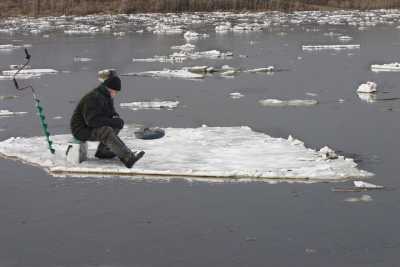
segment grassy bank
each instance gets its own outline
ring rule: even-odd
[[[247,10],[254,11],[275,10],[286,11],[288,12],[298,10],[320,10],[343,9],[374,9],[385,8],[387,9],[400,7],[400,0],[0,0],[0,16],[4,17],[20,15],[38,16],[57,15],[83,15],[95,13],[124,13],[147,12],[184,12],[207,11],[242,11]]]

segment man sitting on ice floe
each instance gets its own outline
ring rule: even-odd
[[[81,99],[72,116],[70,123],[71,130],[74,137],[81,141],[100,141],[95,156],[101,159],[109,159],[117,156],[124,164],[127,168],[131,168],[137,160],[138,160],[144,155],[144,151],[136,152],[132,152],[118,136],[119,131],[123,128],[124,122],[119,116],[114,107],[113,99],[121,89],[121,81],[114,71],[110,71],[107,79],[95,89],[88,93]]]

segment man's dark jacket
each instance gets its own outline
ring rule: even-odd
[[[114,108],[113,100],[108,90],[103,84],[99,86],[84,96],[76,107],[71,119],[70,125],[73,136],[77,139],[83,141],[90,139],[91,133],[94,128],[105,126],[109,126],[113,128],[122,129],[123,125],[123,120],[119,118]]]

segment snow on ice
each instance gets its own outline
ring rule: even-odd
[[[313,106],[318,104],[318,101],[313,99],[307,99],[303,100],[299,99],[289,100],[269,99],[262,99],[264,100],[259,100],[259,103],[263,106],[279,107],[288,106]]]
[[[265,134],[252,131],[249,127],[208,127],[204,126],[199,128],[165,128],[166,135],[162,139],[148,140],[136,139],[134,134],[136,127],[127,125],[121,132],[120,137],[133,149],[146,151],[145,156],[130,169],[125,168],[118,160],[98,160],[93,157],[98,142],[89,142],[88,159],[80,164],[72,164],[66,160],[65,154],[68,144],[72,137],[68,135],[56,135],[52,137],[56,151],[54,155],[49,152],[43,137],[22,138],[18,137],[13,137],[0,142],[0,152],[3,157],[15,158],[30,164],[40,166],[53,175],[65,176],[69,175],[74,176],[124,176],[145,177],[150,176],[208,178],[220,179],[225,178],[238,180],[242,179],[247,180],[278,179],[300,181],[330,181],[354,178],[366,178],[374,174],[359,169],[352,159],[339,156],[335,159],[327,159],[323,153],[305,147],[302,142],[293,138],[287,139],[271,137]]]

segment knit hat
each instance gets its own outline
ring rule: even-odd
[[[118,91],[122,90],[121,89],[121,81],[119,77],[117,76],[112,76],[104,81],[103,84],[110,89]]]

